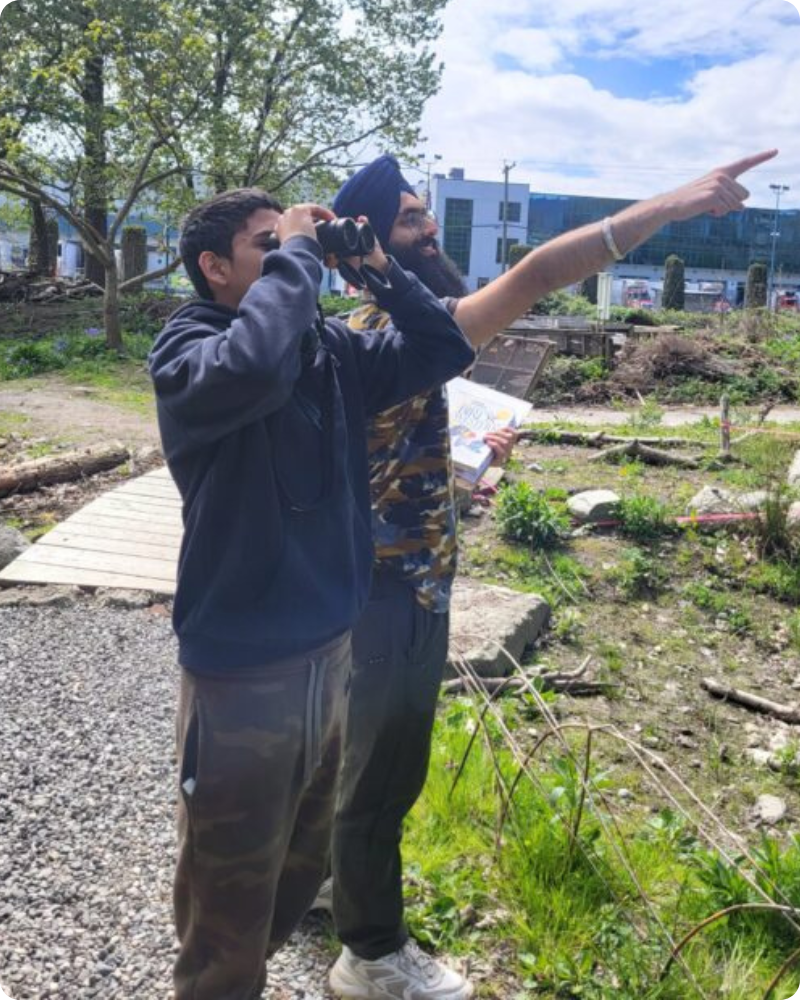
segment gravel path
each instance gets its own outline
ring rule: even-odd
[[[70,607],[0,607],[0,982],[14,1000],[117,998],[121,1000],[168,1000],[174,947],[171,919],[171,879],[175,848],[173,813],[175,807],[173,725],[177,675],[174,644],[168,619],[146,611],[109,609],[81,599]],[[331,952],[326,949],[325,926],[312,918],[271,964],[269,997],[284,1000],[323,1000]]]

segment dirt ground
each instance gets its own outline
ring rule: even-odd
[[[159,443],[154,404],[151,412],[145,415],[133,409],[128,409],[103,401],[95,388],[71,384],[54,378],[0,384],[0,428],[4,425],[3,416],[17,418],[19,432],[28,438],[57,440],[75,446],[119,440],[130,447],[135,448]],[[0,429],[0,438],[5,436]]]

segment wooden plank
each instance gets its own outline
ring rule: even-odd
[[[148,497],[171,503],[182,504],[182,500],[177,491],[172,487],[166,484],[163,486],[157,483],[141,483],[136,481],[112,491],[116,494],[122,494],[140,497]]]
[[[130,504],[137,508],[166,510],[172,514],[176,512],[180,513],[181,503],[170,498],[162,498],[126,492],[114,491],[103,495],[99,499]]]
[[[180,523],[174,525],[154,523],[149,519],[132,520],[124,515],[116,512],[95,512],[81,511],[71,517],[67,523],[73,524],[96,525],[103,528],[108,527],[116,529],[128,528],[132,534],[150,534],[160,536],[181,538],[183,534],[183,529]]]
[[[54,546],[76,550],[97,552],[122,556],[136,556],[167,561],[173,564],[177,563],[179,548],[177,543],[152,544],[141,540],[121,539],[112,539],[74,532],[68,528],[54,530],[42,538],[38,544],[44,547]]]
[[[96,570],[84,570],[68,567],[23,563],[17,560],[0,572],[0,581],[10,584],[21,583],[102,587],[151,591],[163,596],[172,596],[175,592],[175,583],[167,580],[128,576],[123,573],[103,572]]]
[[[128,522],[115,522],[111,524],[84,521],[73,517],[40,538],[36,544],[43,544],[55,535],[59,536],[65,532],[77,539],[84,538],[105,539],[111,542],[138,542],[160,546],[178,551],[183,534],[174,532],[154,533],[147,527],[140,524],[133,526]]]
[[[116,502],[106,497],[102,497],[85,510],[86,514],[90,511],[95,514],[103,516],[113,515],[126,517],[132,520],[179,527],[182,523],[179,511],[172,512],[159,508],[150,509],[138,507],[134,505],[121,502]]]
[[[52,546],[34,545],[23,553],[15,562],[42,565],[52,565],[77,569],[97,570],[103,572],[119,573],[132,577],[142,577],[167,581],[174,580],[176,569],[174,562],[168,559],[155,559],[132,556],[117,556],[107,554]]]

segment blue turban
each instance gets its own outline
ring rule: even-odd
[[[396,158],[385,153],[361,169],[345,182],[336,195],[332,205],[335,214],[340,217],[350,217],[367,216],[382,246],[387,247],[390,233],[399,210],[401,191],[416,194],[414,189],[403,176]]]

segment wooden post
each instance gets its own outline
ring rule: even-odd
[[[720,401],[720,438],[721,442],[720,451],[720,457],[724,460],[730,460],[731,456],[730,413],[730,404],[728,394],[723,394]]]

